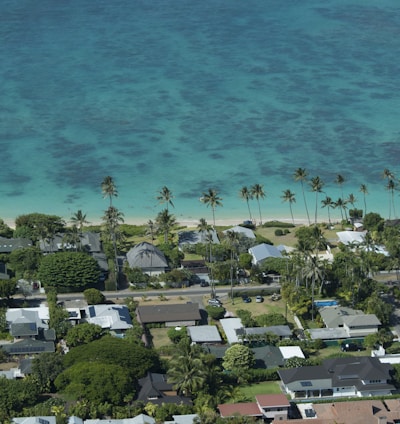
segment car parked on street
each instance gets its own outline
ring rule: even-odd
[[[246,295],[243,295],[242,298],[243,302],[246,303],[250,303],[252,301],[250,297]]]
[[[220,300],[216,298],[212,298],[208,300],[208,305],[218,307],[222,307],[222,304]]]
[[[264,300],[263,296],[259,295],[257,296],[256,297],[256,303],[260,303],[264,302]]]

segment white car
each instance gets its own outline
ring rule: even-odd
[[[263,296],[259,295],[260,296],[256,296],[256,302],[258,303],[262,303],[264,300]]]

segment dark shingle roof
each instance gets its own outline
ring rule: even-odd
[[[15,343],[4,345],[2,346],[3,350],[10,354],[30,354],[46,352],[55,352],[55,347],[53,342],[41,341],[30,339],[26,339],[28,340],[23,340]]]
[[[139,321],[144,324],[148,323],[167,322],[196,321],[201,319],[198,304],[190,303],[186,304],[157,305],[141,306],[137,307],[137,313]]]

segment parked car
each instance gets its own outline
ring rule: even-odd
[[[212,298],[208,300],[208,304],[211,306],[222,307],[222,304],[219,299],[213,298]]]
[[[363,349],[362,346],[355,343],[342,343],[341,346],[341,351],[344,352],[356,351],[360,351]]]
[[[263,296],[259,295],[257,296],[256,297],[256,302],[258,303],[262,303],[264,300]]]
[[[245,295],[244,296],[243,294],[242,299],[244,303],[249,303],[251,302],[251,298],[249,296]]]
[[[277,293],[275,293],[271,296],[271,300],[273,301],[277,301],[281,299],[281,295]]]
[[[209,285],[209,283],[208,282],[204,280],[200,280],[200,287],[208,287]]]

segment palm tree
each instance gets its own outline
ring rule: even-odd
[[[247,186],[243,186],[240,190],[239,192],[239,196],[246,201],[249,213],[250,221],[252,221],[252,216],[250,207],[249,200],[251,200],[253,196],[252,195],[251,190],[248,189]]]
[[[311,224],[311,223],[309,215],[308,208],[305,195],[304,184],[307,180],[308,172],[303,168],[299,168],[294,172],[293,177],[296,182],[300,181],[302,188],[303,198],[306,211],[309,225]]]
[[[314,321],[314,303],[315,289],[315,285],[318,280],[322,280],[323,273],[320,262],[317,256],[310,256],[306,263],[306,272],[305,274],[306,278],[311,279],[312,300],[311,304],[312,310],[312,321]]]
[[[200,197],[200,201],[208,206],[210,206],[212,210],[213,220],[213,224],[215,228],[215,210],[217,206],[223,206],[222,202],[222,198],[219,197],[217,191],[213,189],[209,188],[208,191],[203,193],[201,199]]]
[[[86,219],[86,214],[83,213],[82,210],[79,209],[78,211],[74,213],[70,220],[76,226],[81,233],[84,225],[89,223]]]
[[[339,185],[339,186],[341,190],[341,195],[342,199],[344,199],[343,190],[343,185],[345,181],[345,179],[341,174],[337,174],[335,181],[336,184]]]
[[[366,215],[367,211],[366,200],[366,196],[368,193],[368,189],[366,185],[365,184],[361,184],[360,187],[360,192],[364,193],[363,194],[364,204],[364,216]]]
[[[168,207],[170,204],[173,208],[174,206],[172,200],[174,197],[172,193],[168,188],[167,186],[164,186],[159,193],[158,197],[157,195],[157,200],[158,200],[160,204],[166,203],[166,208],[168,211]]]
[[[251,188],[251,193],[254,198],[256,198],[258,205],[260,221],[260,225],[262,225],[262,220],[260,204],[260,199],[264,199],[266,195],[263,189],[263,185],[258,184],[254,184]]]
[[[343,211],[346,211],[347,205],[346,206],[346,201],[339,197],[335,203],[335,207],[340,209],[341,214],[341,218],[343,222]],[[347,214],[346,215],[347,217]],[[346,220],[347,222],[347,219]]]
[[[287,202],[289,203],[290,211],[292,219],[292,223],[294,224],[294,220],[292,208],[292,203],[295,203],[296,201],[295,194],[290,191],[292,190],[288,189],[283,191],[283,195],[281,197],[283,200],[283,202]]]
[[[151,219],[147,221],[147,230],[146,234],[150,235],[151,237],[152,242],[153,242],[155,238],[154,235],[156,229],[156,225]]]
[[[320,178],[319,176],[315,176],[317,177],[313,177],[310,182],[311,190],[313,192],[315,192],[316,196],[315,216],[315,224],[317,224],[317,220],[318,200],[318,193],[321,193],[324,185],[324,183]]]
[[[231,300],[232,304],[234,303],[233,290],[233,275],[234,261],[236,256],[236,252],[239,242],[239,237],[237,232],[231,231],[227,231],[226,234],[226,239],[230,249],[230,273],[231,295]]]
[[[110,201],[110,206],[112,206],[112,198],[118,196],[118,192],[114,181],[112,177],[110,176],[106,176],[103,180],[101,184],[102,193],[104,198],[108,197]]]
[[[116,287],[118,290],[119,265],[118,259],[117,244],[117,239],[119,235],[119,225],[124,222],[123,213],[113,206],[110,206],[105,212],[102,218],[103,220],[103,225],[105,230],[108,234],[113,246],[114,254],[114,259],[115,281]]]
[[[168,244],[169,235],[170,231],[176,223],[176,219],[175,219],[174,215],[169,214],[168,208],[163,210],[157,216],[155,221],[160,232],[164,234],[164,243]]]
[[[322,205],[322,209],[323,208],[327,207],[328,213],[329,226],[331,226],[331,222],[330,209],[334,207],[334,203],[331,197],[327,196],[326,195],[325,199],[321,200]]]
[[[395,218],[396,216],[395,207],[394,196],[394,192],[396,188],[396,184],[394,180],[393,179],[389,179],[387,184],[386,186],[386,190],[388,190],[390,192],[391,200],[389,203],[389,221],[391,218],[391,213],[393,207],[393,214]]]

